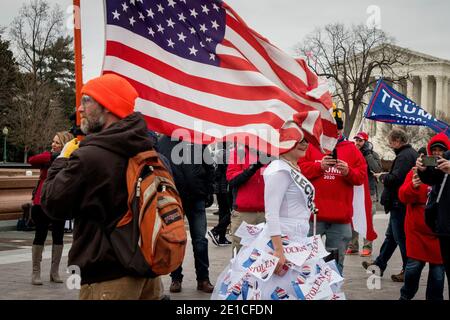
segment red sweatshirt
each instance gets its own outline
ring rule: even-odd
[[[30,157],[28,161],[32,166],[34,168],[39,168],[40,170],[40,175],[37,188],[36,187],[34,195],[33,200],[33,205],[40,205],[41,203],[41,192],[43,184],[47,176],[48,169],[51,163],[51,152],[47,151],[40,154]]]
[[[243,151],[245,150],[245,155],[239,155],[237,147],[231,150],[230,159],[227,169],[226,176],[227,180],[232,188],[232,180],[237,178],[242,181],[246,181],[236,186],[233,192],[233,206],[235,210],[245,212],[264,212],[264,180],[262,173],[266,166],[264,166],[253,172],[249,169],[252,163],[257,163],[257,155],[251,151],[246,147]]]
[[[353,215],[353,200],[354,186],[363,184],[367,178],[367,164],[362,154],[356,147],[353,142],[343,141],[336,145],[338,159],[347,162],[350,171],[346,177],[338,170],[333,167],[324,172],[321,167],[321,160],[325,155],[320,152],[320,150],[312,145],[309,146],[305,157],[300,159],[299,165],[303,174],[314,185],[316,192],[315,202],[318,210],[317,220],[332,223],[351,223]]]

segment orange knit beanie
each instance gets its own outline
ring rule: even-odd
[[[135,101],[138,96],[138,94],[134,87],[125,79],[115,74],[106,74],[88,81],[81,90],[81,94],[90,96],[105,108],[120,118],[124,118],[133,113]]]

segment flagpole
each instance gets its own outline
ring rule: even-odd
[[[81,42],[82,44],[81,35],[81,11],[80,0],[73,0],[74,12],[74,40],[75,62],[75,75],[76,97],[76,125],[79,126],[80,124],[80,116],[78,110],[79,105],[80,107],[81,99],[81,90],[83,85],[82,66],[82,47]]]
[[[362,131],[364,131],[363,128],[364,128],[363,124],[364,126],[364,121],[367,119],[363,116],[365,115],[363,115],[359,126],[357,132],[356,130],[356,134]]]

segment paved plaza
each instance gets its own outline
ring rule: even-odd
[[[51,242],[47,239],[42,265],[42,279],[44,283],[42,286],[34,286],[30,284],[31,264],[31,248],[34,232],[24,232],[14,231],[11,223],[3,222],[0,226],[0,299],[14,300],[22,299],[71,300],[78,298],[78,290],[69,290],[65,284],[56,284],[49,281],[50,256],[51,252]],[[391,282],[390,275],[399,273],[401,269],[401,259],[398,249],[392,258],[386,271],[378,284],[369,280],[369,290],[367,282],[370,275],[362,268],[361,263],[365,258],[357,256],[347,256],[345,260],[344,275],[345,279],[344,290],[348,300],[397,300],[402,284]],[[210,295],[196,290],[195,271],[191,244],[189,241],[183,266],[184,272],[183,288],[182,293],[170,294],[171,300],[202,300],[209,299]],[[216,247],[209,240],[210,277],[213,284],[229,260],[231,253],[230,247]],[[374,220],[375,228],[379,236],[374,245],[374,253],[377,254],[382,243],[389,216],[380,211],[376,215]],[[61,273],[65,280],[69,275],[64,273],[67,262],[67,256],[72,240],[72,234],[66,234],[64,239],[65,245],[62,262]],[[426,282],[429,268],[425,267],[421,280],[419,291],[415,299],[425,299]],[[217,216],[212,214],[213,208],[208,211],[208,229],[217,223]],[[170,277],[164,276],[163,280],[167,295],[170,284]],[[446,283],[444,298],[448,297],[448,289]]]

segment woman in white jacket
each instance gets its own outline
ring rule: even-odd
[[[297,164],[298,160],[305,155],[308,145],[304,132],[299,125],[298,117],[293,116],[296,121],[287,121],[280,130],[280,146],[278,159],[272,161],[263,173],[265,186],[264,196],[266,224],[256,225],[243,224],[237,231],[241,239],[242,248],[217,279],[217,285],[211,298],[231,300],[287,300],[300,299],[304,300],[325,299],[344,299],[340,284],[344,281],[340,276],[335,262],[327,263],[322,259],[328,255],[319,237],[308,237],[310,215],[315,211],[314,200],[314,187],[302,174]]]
[[[280,155],[279,159],[272,161],[264,172],[265,192],[264,191],[266,226],[274,247],[274,255],[280,259],[275,270],[275,274],[280,274],[285,263],[286,259],[283,253],[283,248],[281,236],[286,235],[293,241],[301,241],[307,238],[309,230],[309,220],[314,209],[314,187],[301,173],[297,163],[300,157],[304,157],[308,146],[308,142],[305,138],[303,132],[294,121],[288,121],[280,131]]]

